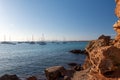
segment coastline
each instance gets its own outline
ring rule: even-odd
[[[120,65],[119,67],[120,62],[118,61],[120,61],[119,57],[120,49],[115,46],[113,46],[115,43],[114,39],[110,39],[110,36],[106,36],[102,35],[96,40],[94,40],[90,42],[89,43],[85,48],[88,53],[87,53],[86,57],[84,64],[82,65],[75,63],[69,63],[68,65],[72,66],[70,67],[72,68],[67,68],[67,69],[62,66],[53,66],[45,69],[45,75],[43,77],[39,77],[39,78],[34,75],[33,76],[31,75],[27,77],[27,75],[24,79],[22,78],[17,77],[17,75],[4,75],[0,77],[0,78],[0,80],[9,80],[7,79],[14,80],[45,80],[94,80],[116,80],[120,79],[120,74],[119,76],[120,70]],[[77,51],[78,53],[82,51],[81,50]],[[72,53],[75,55],[79,55],[75,53],[76,54]],[[1,79],[1,78],[5,78],[3,79]],[[107,62],[107,66],[106,64]],[[74,50],[73,51],[74,53]],[[111,52],[113,53],[110,53]],[[109,55],[110,54],[112,55]],[[14,78],[16,79],[13,79]]]
[[[45,71],[47,79],[48,80],[119,80],[120,78],[120,60],[119,55],[120,57],[120,51],[119,47],[116,47],[116,44],[120,45],[118,44],[120,43],[116,43],[115,40],[110,38],[110,36],[106,36],[102,35],[96,40],[94,40],[89,43],[86,48],[86,50],[88,53],[88,54],[85,61],[83,65],[78,67],[75,69],[76,66],[74,66],[74,68],[70,69],[73,71],[69,72],[68,73],[68,70],[61,66],[54,66],[47,69]],[[73,64],[71,65],[75,65],[77,64]],[[69,73],[69,76],[68,74]]]

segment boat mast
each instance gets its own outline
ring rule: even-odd
[[[6,35],[4,35],[4,43],[6,40]]]

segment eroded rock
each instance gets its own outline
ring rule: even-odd
[[[120,53],[120,48],[119,48],[115,46],[110,44],[110,40],[109,37],[103,38],[106,36],[102,36],[101,38],[101,35],[98,39],[98,40],[91,41],[90,44],[89,43],[86,49],[88,51],[88,55],[86,60],[83,66],[84,69],[90,68],[90,74],[100,74],[105,75],[107,74],[108,76],[108,73],[113,72],[113,73],[117,71],[115,70],[119,70],[120,66],[117,65],[120,65],[120,57],[119,59]],[[112,76],[117,76],[113,74]]]
[[[115,13],[118,18],[120,18],[120,0],[115,0],[116,4]]]
[[[27,80],[36,80],[38,79],[34,76],[30,76],[32,77],[28,77]]]
[[[68,76],[64,76],[64,80],[70,80],[72,79]]]
[[[65,74],[66,76],[66,71],[64,67],[60,66],[55,66],[48,68],[45,70],[45,75],[46,73],[47,80],[57,80],[62,77],[64,78]]]
[[[77,65],[72,68],[76,71],[80,71],[83,70],[82,66],[81,65]]]
[[[68,65],[73,67],[74,66],[79,65],[76,63],[68,63]]]
[[[94,40],[90,42],[89,43],[86,48],[86,50],[88,53],[95,49],[100,48],[98,47],[109,46],[111,44],[110,41],[110,36],[106,36],[102,35],[97,39],[99,40]]]
[[[74,50],[69,51],[74,54],[83,54],[87,55],[87,51],[85,50],[76,49]]]
[[[116,4],[115,13],[118,18],[118,20],[113,26],[113,27],[117,34],[115,38],[115,40],[119,40],[120,38],[120,0],[115,0]]]
[[[21,80],[15,75],[10,75],[6,74],[1,77],[0,76],[0,80]]]

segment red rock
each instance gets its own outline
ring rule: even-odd
[[[113,27],[117,34],[115,38],[115,40],[119,40],[120,39],[120,0],[115,0],[116,4],[115,13],[116,15],[119,19],[113,26]]]
[[[63,76],[64,77],[66,73],[66,71],[64,67],[60,66],[55,66],[45,69],[45,73],[47,78],[47,80],[57,80],[61,77]]]
[[[120,0],[115,0],[116,2],[116,4],[115,13],[118,18],[120,18]]]
[[[36,80],[38,79],[34,76],[30,76],[32,77],[27,78],[27,80]]]
[[[0,80],[21,80],[15,75],[10,75],[6,74],[1,77],[0,76]]]
[[[89,43],[86,48],[87,53],[88,52],[92,52],[91,51],[100,47],[109,46],[111,44],[110,41],[110,37],[106,36],[103,36],[103,35],[99,37],[98,40],[94,40],[90,42]]]
[[[114,45],[111,45],[111,41],[107,40],[102,36],[102,37],[99,37],[98,40],[94,40],[90,42],[86,48],[87,52],[88,50],[88,55],[86,60],[83,66],[84,69],[86,69],[90,68],[88,73],[86,74],[91,75],[91,77],[94,77],[100,75],[98,76],[102,75],[101,76],[101,78],[98,80],[107,80],[107,77],[110,77],[115,78],[113,79],[109,79],[112,80],[116,79],[117,77],[118,79],[118,75],[120,78],[119,74],[116,75],[115,73],[119,73],[117,72],[120,71],[119,68],[120,70],[120,48],[119,48]],[[86,79],[87,80],[91,80],[90,77]],[[104,77],[103,78],[102,76],[106,76]],[[113,43],[115,44],[117,42]],[[93,74],[95,76],[92,76]],[[97,80],[96,78],[95,80]],[[86,76],[87,78],[87,75]]]
[[[69,76],[64,76],[64,80],[71,80]]]
[[[79,64],[76,63],[68,63],[69,66],[75,66]]]

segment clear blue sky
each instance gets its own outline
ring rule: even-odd
[[[3,40],[3,36],[6,35],[7,39],[10,35],[13,41],[14,40],[27,40],[31,39],[32,34],[37,41],[41,36],[43,34],[45,35],[45,39],[48,40],[63,40],[63,36],[64,38],[65,36],[66,40],[85,40],[96,39],[99,35],[103,34],[110,35],[116,34],[115,33],[112,27],[112,26],[115,22],[117,19],[115,15],[114,16],[115,1],[113,0],[0,0],[0,40]]]

